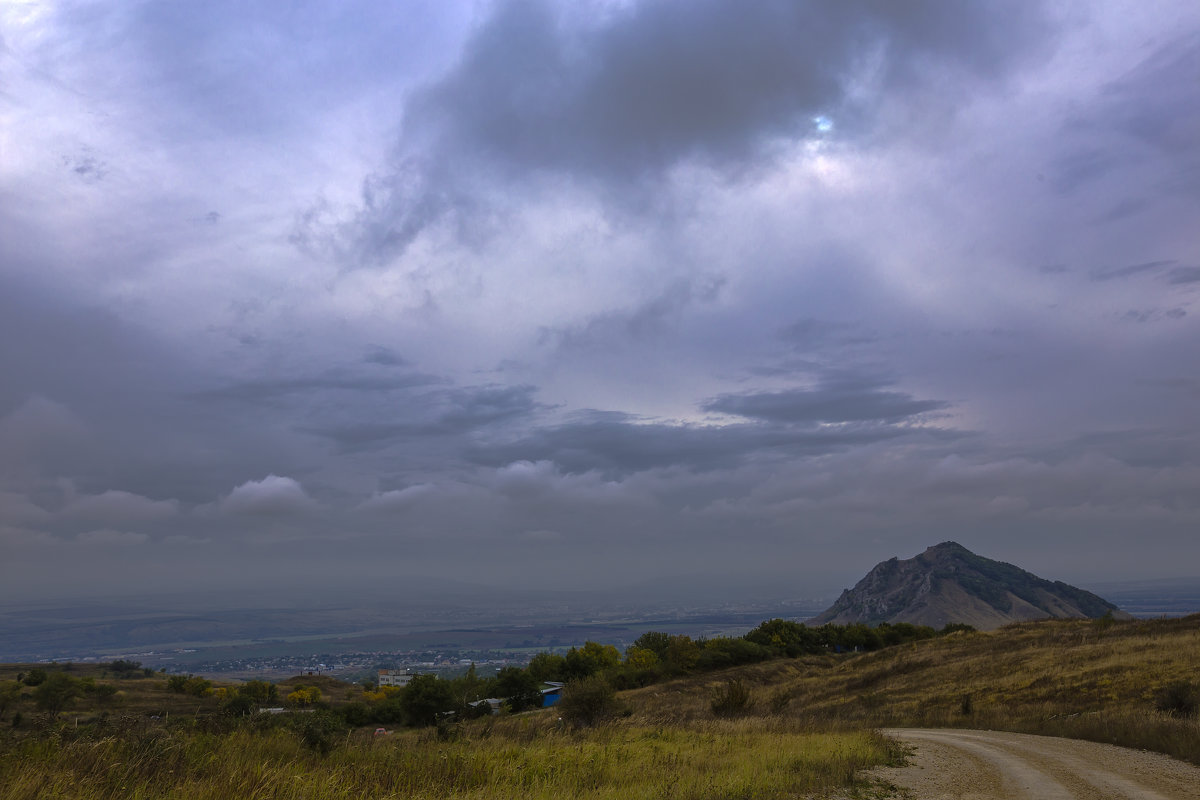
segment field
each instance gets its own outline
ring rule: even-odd
[[[355,729],[326,725],[334,711],[234,718],[220,715],[217,700],[169,693],[162,675],[115,679],[95,667],[73,668],[73,675],[112,683],[119,690],[103,701],[85,696],[52,721],[24,695],[8,708],[0,727],[0,800],[46,798],[404,798],[612,797],[681,798],[875,796],[877,789],[855,777],[868,766],[898,761],[899,749],[874,731],[881,726],[954,726],[1058,734],[1156,750],[1200,764],[1200,725],[1186,707],[1163,710],[1164,692],[1174,685],[1194,686],[1200,655],[1199,615],[1182,619],[1129,622],[1079,621],[1025,623],[990,633],[960,633],[865,654],[832,654],[771,661],[679,679],[620,694],[620,712],[592,727],[573,728],[552,709],[373,736],[374,726]],[[362,696],[360,689],[326,678],[296,678],[281,689],[320,682],[324,700],[335,708]],[[0,667],[0,682],[31,667]],[[15,729],[10,722],[18,711],[25,720]]]
[[[221,735],[167,729],[75,738],[28,739],[10,751],[0,767],[0,796],[8,800],[43,800],[47,798],[241,798],[543,798],[738,798],[795,797],[850,785],[857,770],[895,759],[895,746],[870,732],[813,733],[734,722],[711,723],[701,727],[655,729],[621,726],[575,732],[556,728],[546,722],[512,719],[488,728],[481,725],[453,741],[440,741],[433,732],[407,732],[373,739],[362,732],[351,736],[322,757],[286,730],[260,731],[240,730]]]

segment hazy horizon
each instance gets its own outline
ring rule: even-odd
[[[258,592],[357,592],[407,580],[489,587],[497,592],[580,591],[616,598],[687,592],[836,596],[882,559],[911,557],[942,540],[1072,585],[1195,576],[1200,558],[1200,239],[1200,7],[1190,3],[856,3],[486,0],[466,4],[46,2],[0,7],[0,598],[12,603],[48,598],[205,592],[233,604]]]

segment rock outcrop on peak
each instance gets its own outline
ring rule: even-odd
[[[1109,614],[1118,619],[1132,618],[1099,596],[1059,581],[1048,581],[1013,565],[978,556],[955,542],[943,542],[908,560],[892,559],[879,563],[851,589],[846,590],[830,608],[810,621],[809,625],[862,623],[871,624],[904,622],[940,628],[951,623],[965,623],[982,630],[990,630],[1012,622],[1048,618],[1097,618]]]

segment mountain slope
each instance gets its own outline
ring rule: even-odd
[[[1110,612],[1118,619],[1130,618],[1114,605],[1096,595],[1061,582],[1045,580],[1015,566],[978,556],[955,542],[943,542],[908,560],[893,558],[877,565],[852,589],[846,590],[830,608],[811,620],[809,624],[905,622],[939,628],[949,623],[966,623],[984,631],[1013,622],[1045,618],[1100,617]]]

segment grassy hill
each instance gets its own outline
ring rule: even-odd
[[[1200,764],[1200,726],[1194,713],[1167,710],[1187,684],[1200,689],[1200,614],[1178,619],[1134,621],[1088,620],[1050,620],[1014,624],[993,632],[959,633],[850,657],[814,656],[769,662],[685,679],[626,693],[639,723],[671,725],[712,716],[713,698],[738,682],[750,695],[744,714],[804,721],[809,724],[860,727],[908,726],[988,728],[1069,736],[1156,750]]]
[[[620,694],[622,712],[593,727],[572,727],[553,709],[374,736],[374,727],[325,727],[335,712],[229,717],[216,699],[169,691],[163,674],[119,678],[98,667],[75,667],[70,674],[119,687],[113,693],[87,693],[55,719],[35,709],[29,689],[0,716],[0,800],[64,797],[80,798],[171,797],[186,800],[249,796],[265,798],[371,798],[385,796],[448,798],[668,797],[693,798],[825,796],[846,790],[871,793],[855,776],[865,767],[897,760],[898,748],[874,732],[880,726],[965,726],[1065,735],[1157,750],[1200,764],[1200,724],[1188,705],[1200,657],[1200,617],[1147,621],[1073,620],[1020,623],[990,633],[966,632],[905,644],[871,653],[786,658],[696,675]],[[327,678],[303,677],[280,684],[279,693],[320,682],[324,703],[340,707],[362,696],[362,689]],[[1,683],[34,665],[0,667]],[[10,724],[17,711],[25,717],[20,727]]]

